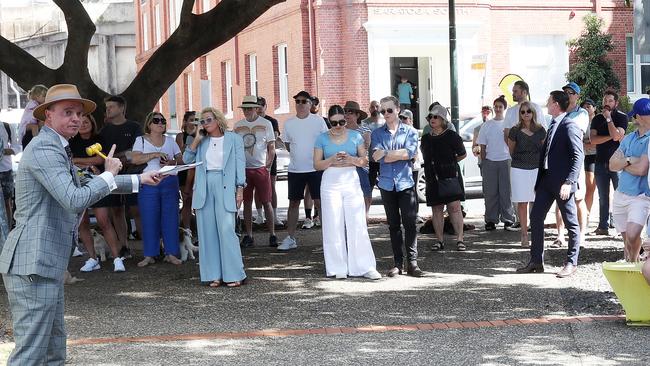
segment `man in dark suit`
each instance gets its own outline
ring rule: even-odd
[[[579,173],[583,163],[584,157],[582,138],[582,132],[575,122],[565,116],[569,103],[568,95],[563,91],[552,91],[547,102],[548,112],[553,118],[548,130],[543,150],[540,156],[538,173],[535,187],[536,195],[530,219],[532,235],[531,248],[531,258],[527,266],[517,269],[517,273],[525,273],[544,272],[543,258],[544,248],[544,220],[554,200],[559,208],[569,233],[569,238],[566,262],[562,270],[557,273],[557,277],[568,277],[576,272],[580,239],[580,230],[577,214],[577,208],[574,195],[577,189]]]

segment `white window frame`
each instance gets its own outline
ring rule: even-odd
[[[154,6],[155,16],[155,45],[160,45],[162,41],[162,31],[161,22],[160,7],[159,3]]]
[[[278,109],[274,111],[274,114],[282,114],[289,113],[289,101],[288,78],[288,57],[287,44],[280,44],[277,46],[278,58],[278,79],[279,88],[280,104]]]
[[[225,63],[225,80],[226,86],[225,84],[226,92],[226,113],[225,115],[227,119],[233,118],[234,114],[233,107],[233,99],[232,90],[233,86],[232,81],[232,61],[228,60]]]
[[[258,96],[258,89],[257,66],[257,57],[255,53],[253,53],[248,55],[249,61],[249,73],[250,89],[251,95]]]
[[[148,13],[143,11],[142,16],[143,42],[143,50],[146,51],[149,49],[149,30]]]
[[[646,62],[642,62],[642,56],[649,56],[637,54],[635,44],[634,38],[634,34],[626,34],[626,80],[627,78],[627,67],[632,65],[633,83],[633,88],[628,91],[629,79],[626,86],[627,94],[634,100],[642,97],[646,97],[646,91],[641,89],[642,87],[642,66],[650,67],[650,61]],[[628,40],[631,40],[633,61],[631,64],[628,62],[627,57],[628,47],[627,49]],[[647,85],[647,88],[650,88],[650,85]]]

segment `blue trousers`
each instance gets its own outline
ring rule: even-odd
[[[160,251],[159,245],[161,236],[162,237],[165,249],[165,254],[179,256],[179,185],[177,176],[171,176],[162,180],[159,185],[155,186],[143,185],[138,195],[138,200],[142,224],[144,256],[149,257],[155,257],[159,255]]]
[[[609,211],[610,180],[615,191],[618,186],[618,173],[609,170],[608,163],[596,162],[595,165],[595,180],[598,192],[599,202],[599,220],[598,229],[608,229]]]
[[[235,212],[230,212],[225,209],[224,198],[223,173],[219,171],[208,171],[206,178],[207,182],[206,198],[204,206],[196,211],[200,261],[200,277],[202,282],[211,282],[217,280],[228,282],[240,281],[246,278],[238,237],[235,232]]]

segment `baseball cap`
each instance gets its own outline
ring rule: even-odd
[[[413,115],[412,111],[408,110],[409,109],[405,109],[401,111],[400,112],[399,116],[401,117],[403,116],[408,118],[412,120],[413,120]]]
[[[293,99],[295,99],[299,97],[303,97],[311,101],[312,99],[311,95],[306,91],[303,90],[303,91],[298,92],[297,94],[293,96]]]
[[[633,117],[637,115],[646,116],[650,115],[650,99],[646,98],[640,98],[634,103],[633,108],[628,114],[629,117]]]
[[[568,88],[572,89],[575,93],[580,94],[581,92],[581,88],[574,82],[570,82],[562,88],[563,90],[567,88]]]
[[[585,98],[583,102],[582,101],[581,105],[587,104],[590,104],[592,106],[596,106],[595,102],[590,98]]]

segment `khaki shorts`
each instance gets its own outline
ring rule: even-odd
[[[650,198],[642,194],[635,196],[631,196],[621,192],[615,191],[613,196],[612,213],[616,230],[620,233],[625,232],[628,223],[634,223],[643,226],[646,224],[650,207]]]

